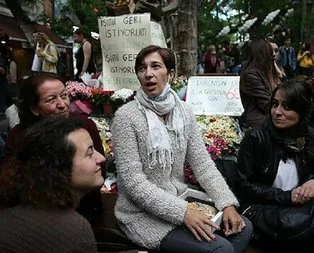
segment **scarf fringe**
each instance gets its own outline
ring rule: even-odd
[[[149,168],[152,169],[159,164],[164,169],[171,166],[173,164],[174,158],[172,147],[179,148],[183,148],[187,136],[186,131],[187,116],[184,108],[182,102],[174,91],[168,87],[166,87],[167,92],[163,92],[163,99],[161,100],[151,99],[144,93],[142,89],[139,89],[135,98],[139,109],[145,113],[148,125],[147,148],[147,153],[149,161]],[[161,122],[158,115],[164,115],[169,113],[168,124]],[[168,131],[174,132],[175,136],[175,140],[171,141]]]
[[[173,163],[174,159],[173,154],[171,150],[167,150],[157,149],[159,150],[155,150],[149,154],[148,153],[149,159],[149,168],[152,169],[153,169],[156,164],[160,164],[163,169],[164,170],[165,170],[168,164],[168,160],[169,161],[169,165],[170,167]]]

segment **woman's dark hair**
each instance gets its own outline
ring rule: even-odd
[[[310,43],[302,43],[300,48],[301,53],[302,52],[309,51],[311,50],[311,44]],[[304,44],[304,49],[302,46]]]
[[[85,37],[86,37],[86,32],[82,30],[84,29],[77,29],[72,33],[74,34],[81,35]]]
[[[62,79],[57,74],[44,72],[45,73],[40,73],[32,76],[24,80],[22,85],[21,85],[17,100],[18,112],[21,124],[25,127],[27,127],[31,125],[40,119],[40,116],[34,115],[31,109],[38,104],[40,98],[40,94],[38,92],[38,88],[46,81],[57,80],[63,83]]]
[[[273,90],[272,83],[277,76],[278,79],[278,74],[275,68],[275,66],[273,56],[273,50],[271,45],[267,40],[263,39],[259,38],[261,39],[255,39],[250,42],[248,46],[248,59],[247,63],[242,72],[243,75],[247,70],[248,72],[251,68],[255,68],[258,69],[267,77],[269,82],[268,84],[270,87],[268,87],[271,92]]]
[[[278,85],[274,90],[271,97],[270,104],[270,112],[271,110],[271,105],[272,105],[277,91],[281,91],[283,95],[287,102],[287,106],[299,114],[300,120],[296,131],[298,135],[304,135],[307,131],[313,107],[312,100],[312,91],[310,87],[311,83],[307,77],[303,76],[299,76],[294,79],[288,80]]]
[[[169,73],[173,68],[174,71],[175,67],[175,56],[172,50],[167,48],[162,48],[158,46],[152,45],[151,45],[142,49],[138,54],[136,58],[135,65],[135,71],[137,75],[139,69],[143,64],[145,57],[150,54],[155,52],[159,53],[159,54],[162,58]]]
[[[68,139],[68,135],[75,131],[83,128],[82,124],[79,120],[71,118],[60,118],[49,116],[36,123],[28,129],[16,158],[12,159],[12,166],[8,166],[2,169],[0,177],[0,205],[7,206],[12,206],[20,204],[27,205],[31,204],[35,206],[46,208],[72,208],[76,204],[71,192],[71,183],[72,163],[76,150],[74,144]]]

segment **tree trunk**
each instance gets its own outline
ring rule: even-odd
[[[172,27],[171,46],[175,53],[177,62],[177,69],[176,71],[179,76],[181,75],[190,76],[196,74],[197,60],[197,51],[198,46],[197,41],[197,8],[201,0],[180,0],[179,7],[176,13],[171,15],[172,20],[173,22]]]
[[[34,27],[33,23],[22,8],[20,4],[20,0],[5,0],[5,3],[12,13],[15,19],[24,33],[28,41],[33,48],[34,45],[33,35],[34,31]]]

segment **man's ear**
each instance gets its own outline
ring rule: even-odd
[[[175,73],[175,70],[173,69],[171,69],[169,73],[168,82],[170,83],[174,77]]]
[[[33,106],[35,107],[30,108],[30,110],[35,116],[39,116],[39,112],[37,107]]]

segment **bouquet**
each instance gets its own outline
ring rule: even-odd
[[[238,121],[234,118],[226,116],[197,116],[196,119],[206,147],[206,149],[209,154],[214,161],[238,156],[237,155],[239,145],[243,137]],[[192,169],[189,164],[185,164],[184,173],[185,181],[193,185],[198,185],[194,175]]]
[[[124,88],[119,90],[118,90],[114,92],[111,96],[111,99],[114,101],[120,100],[124,103],[131,99],[134,95],[134,91],[130,89],[126,89]]]
[[[94,105],[98,106],[102,106],[106,103],[110,103],[111,101],[111,95],[115,92],[111,91],[106,91],[102,89],[97,88],[93,88],[91,89],[92,97],[92,101]]]
[[[185,76],[181,76],[177,78],[173,78],[171,82],[170,83],[171,88],[175,91],[177,92],[184,87],[187,86],[187,80]]]
[[[205,144],[208,152],[213,160],[222,159],[227,156],[237,156],[238,147],[241,141],[243,136],[241,131],[237,120],[231,117],[227,116],[197,116],[196,119],[198,124]]]
[[[74,81],[70,81],[66,82],[66,90],[69,96],[71,103],[70,107],[70,111],[74,113],[85,114],[89,115],[92,111],[92,104],[91,106],[92,97],[91,88],[84,84],[85,83]]]
[[[68,94],[71,101],[77,100],[86,101],[91,101],[92,99],[93,93],[92,95],[91,89],[90,87],[81,82],[73,81],[69,81],[67,82],[66,83],[66,90]]]

